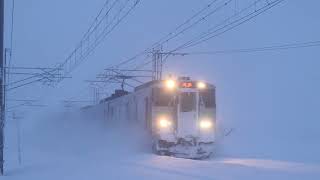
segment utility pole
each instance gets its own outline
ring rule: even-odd
[[[94,105],[97,104],[98,104],[100,97],[100,92],[99,87],[95,86],[93,88],[93,101]]]
[[[152,80],[162,80],[163,66],[163,65],[168,57],[170,56],[174,56],[178,55],[183,56],[188,54],[186,53],[182,53],[168,52],[164,52],[162,51],[162,47],[155,49],[154,48],[152,52],[151,51],[152,55]]]
[[[4,157],[3,159],[4,153],[4,131],[5,111],[5,106],[4,102],[5,96],[4,79],[5,81],[4,74],[5,74],[4,69],[4,24],[4,0],[0,0],[0,45],[0,66],[1,72],[0,85],[1,89],[0,96],[0,112],[1,110],[0,119],[0,172],[2,176],[4,172],[4,166],[3,168],[4,162]]]
[[[153,57],[152,61],[153,65],[152,63],[153,75],[153,80],[161,80],[162,78],[162,70],[163,62],[162,55],[163,55],[162,51],[162,47],[159,47],[161,48],[153,49],[152,54],[152,59]]]
[[[18,155],[18,160],[20,166],[22,162],[22,158],[21,143],[21,134],[20,121],[21,117],[17,117],[15,113],[12,114],[12,120],[13,118],[16,122],[14,123],[16,123],[17,139]]]

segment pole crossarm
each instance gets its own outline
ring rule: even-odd
[[[132,81],[136,83],[142,84],[144,82],[138,79],[139,78],[152,78],[153,76],[153,71],[151,70],[145,69],[147,70],[141,69],[125,69],[111,68],[107,68],[104,73],[99,74],[95,77],[98,79],[94,82],[99,83],[99,82],[106,83],[119,83],[121,84],[121,88],[123,89],[125,85],[132,88],[136,87],[132,84],[125,81]]]
[[[26,107],[47,107],[47,105],[41,104],[38,103],[38,100],[30,100],[16,99],[12,100],[14,99],[9,100],[11,99],[6,100],[9,101],[18,102],[21,104],[12,105],[12,106],[7,108],[7,112],[8,111],[12,109],[18,108],[19,107],[23,107],[21,106]]]
[[[6,67],[5,69],[9,70],[11,71],[6,71],[6,74],[11,76],[11,79],[15,79],[15,80],[6,84],[6,90],[10,91],[11,90],[15,89],[36,83],[41,82],[43,85],[52,86],[57,83],[62,79],[60,78],[72,78],[69,76],[62,76],[62,69],[53,67],[54,68],[48,67]]]

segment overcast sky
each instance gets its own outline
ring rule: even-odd
[[[279,146],[289,146],[287,141],[298,154],[302,149],[298,143],[303,141],[308,148],[316,152],[314,138],[319,136],[320,114],[319,116],[320,96],[319,47],[308,48],[277,51],[234,54],[187,56],[176,56],[170,57],[165,65],[164,73],[171,73],[179,75],[188,75],[195,78],[202,79],[215,84],[217,88],[218,110],[218,118],[229,127],[235,127],[239,133],[246,134],[248,138],[239,140],[243,144],[258,141],[252,137],[252,133],[260,135],[259,141],[271,142],[270,133],[278,134]],[[141,0],[140,4],[96,50],[93,54],[72,73],[72,79],[67,79],[55,88],[47,88],[43,86],[37,85],[19,89],[11,93],[8,97],[21,98],[33,98],[40,99],[50,96],[50,103],[56,102],[73,97],[78,100],[92,100],[92,93],[83,80],[93,79],[95,75],[107,67],[133,55],[147,47],[173,29],[210,1],[207,0]],[[51,66],[63,61],[76,45],[92,21],[103,4],[105,0],[53,0],[16,0],[13,54],[13,64],[17,66],[35,66],[42,67]],[[279,5],[250,21],[220,36],[187,51],[211,51],[241,48],[250,48],[291,43],[313,41],[320,40],[320,10],[320,2],[316,0],[303,1],[299,0],[286,0]],[[176,39],[174,43],[181,43],[194,33],[205,30],[215,23],[216,18],[212,17],[192,32]],[[10,16],[11,0],[6,0],[6,24],[8,29]],[[248,2],[238,1],[239,6]],[[286,153],[279,151],[279,157]],[[307,157],[308,160],[313,161],[313,157]],[[8,47],[8,30],[6,35]]]

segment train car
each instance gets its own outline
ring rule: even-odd
[[[180,77],[182,78],[151,81],[136,87],[132,93],[122,90],[118,90],[111,96],[100,101],[99,105],[103,110],[104,117],[109,120],[117,121],[125,119],[131,121],[142,124],[151,134],[153,141],[152,149],[155,154],[166,155],[186,158],[199,159],[206,158],[212,155],[214,151],[214,147],[216,131],[216,114],[215,91],[215,86],[211,84],[201,81],[194,81],[187,77]]]

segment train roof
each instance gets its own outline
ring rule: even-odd
[[[157,84],[162,82],[162,80],[154,80],[150,81],[141,85],[138,86],[134,88],[134,91],[139,91],[137,90],[143,89],[147,87],[153,86]]]
[[[153,80],[148,82],[147,82],[134,88],[134,92],[138,91],[139,90],[147,88],[161,85],[165,80]],[[110,96],[101,100],[100,103],[101,103],[105,102],[110,101],[119,97],[124,96],[128,94],[129,94],[129,92],[124,90],[115,90],[115,93],[114,93]],[[187,77],[181,77],[183,78],[178,78],[177,82],[178,80],[181,83],[186,82],[190,82],[195,83],[200,81],[192,80]],[[208,88],[214,89],[215,87],[215,86],[211,84],[206,82],[206,83],[208,86]]]
[[[100,99],[100,103],[101,103],[105,102],[110,101],[119,97],[129,94],[129,92],[124,90],[118,89],[116,90],[115,91],[111,96],[110,96],[101,100]]]
[[[151,81],[150,81],[141,85],[138,86],[134,88],[134,90],[135,92],[141,89],[143,89],[149,87],[155,86],[160,84],[161,83],[165,81],[166,80],[153,80]],[[183,78],[178,78],[178,81],[181,82],[198,82],[200,81],[194,80],[189,79],[191,78],[185,77],[181,77]],[[205,82],[208,86],[208,88],[213,88],[214,90],[215,86],[214,85],[209,83]]]

